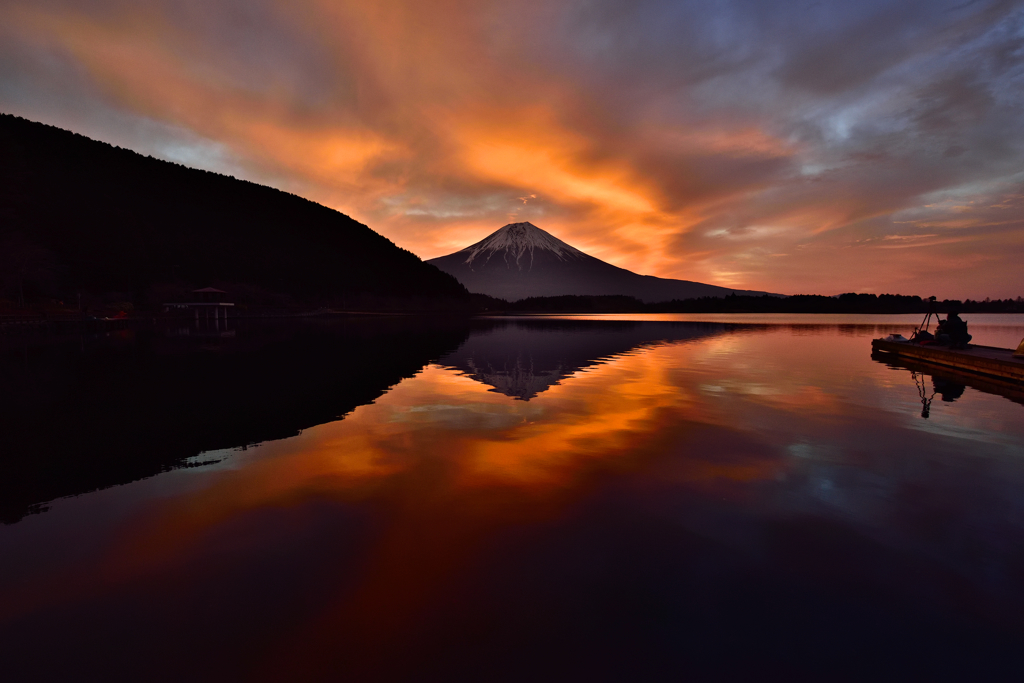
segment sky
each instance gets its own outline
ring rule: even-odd
[[[508,222],[529,221],[590,254],[639,273],[783,293],[885,292],[976,299],[1024,296],[1024,0],[801,0],[501,0],[0,0],[0,110],[176,162],[268,184],[341,210],[425,259],[445,255],[478,241]]]

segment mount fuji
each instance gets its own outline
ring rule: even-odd
[[[640,275],[588,255],[528,222],[506,225],[479,242],[457,252],[426,261],[458,279],[470,291],[512,301],[530,297],[569,295],[628,295],[648,303],[702,297],[723,297],[730,294],[762,295],[766,292],[732,289],[695,282]]]

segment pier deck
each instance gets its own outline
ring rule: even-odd
[[[872,348],[876,351],[894,354],[926,363],[943,366],[996,378],[1006,381],[1024,384],[1024,358],[1013,356],[1013,350],[993,347],[971,345],[966,349],[961,350],[929,345],[923,346],[906,342],[893,342],[875,338],[872,342]]]

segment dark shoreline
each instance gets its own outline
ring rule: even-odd
[[[646,303],[632,297],[616,296],[569,296],[528,298],[511,303],[491,299],[491,310],[501,310],[506,314],[519,313],[697,313],[720,314],[724,313],[834,314],[916,314],[957,312],[962,313],[1024,313],[1024,298],[982,301],[964,300],[934,300],[913,296],[884,294],[880,295],[847,293],[835,297],[820,295],[795,295],[786,297],[729,295],[725,297],[709,297],[653,303]]]
[[[560,308],[542,309],[497,309],[469,312],[441,311],[341,311],[275,312],[253,313],[230,317],[230,321],[308,320],[338,320],[366,318],[389,318],[472,319],[477,318],[576,315],[681,314],[708,315],[752,315],[771,314],[800,316],[805,315],[925,315],[928,311],[912,310],[893,311],[877,310],[823,310],[817,311],[755,310],[653,310],[645,310]],[[152,315],[144,315],[121,318],[104,318],[57,315],[17,316],[0,316],[0,334],[40,328],[68,330],[93,329],[100,331],[169,324],[193,324],[191,319],[181,319]],[[1024,310],[975,310],[959,306],[958,312],[968,314],[1024,314]],[[946,314],[946,310],[931,312]]]

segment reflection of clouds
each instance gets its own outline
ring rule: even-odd
[[[929,420],[910,420],[907,426],[912,429],[944,437],[971,442],[976,442],[1001,446],[1007,456],[1024,457],[1024,445],[1014,433],[1004,430],[1005,423],[1002,419],[990,420],[983,414],[975,416],[964,416],[961,410],[949,410],[945,421]],[[990,400],[992,397],[985,398],[981,393],[968,388],[969,393],[957,400],[961,402],[970,401],[975,404]],[[943,410],[942,405],[936,401],[932,403],[931,411],[933,415]],[[965,444],[965,448],[970,448],[970,444]],[[975,410],[980,406],[975,405]]]
[[[801,459],[811,459],[819,461],[826,461],[841,460],[842,456],[842,450],[836,446],[831,444],[814,444],[806,442],[799,442],[788,445],[787,450],[791,456]]]
[[[917,406],[899,399],[914,388],[893,381],[894,371],[870,359],[866,337],[808,335],[776,330],[648,347],[610,358],[568,378],[528,402],[513,400],[454,370],[433,364],[340,420],[305,430],[298,436],[232,454],[220,464],[171,476],[188,477],[188,486],[135,504],[120,525],[109,524],[96,546],[95,564],[39,571],[6,610],[26,610],[114,590],[116,586],[172,573],[189,558],[209,553],[210,539],[227,527],[244,539],[259,537],[266,519],[287,513],[301,520],[357,508],[373,519],[373,530],[349,584],[331,587],[337,594],[317,596],[325,619],[304,624],[300,640],[341,621],[376,625],[386,634],[414,619],[417,607],[459,579],[494,535],[510,527],[531,529],[571,517],[582,502],[611,490],[627,507],[656,508],[675,525],[686,525],[717,543],[757,553],[771,541],[763,530],[773,519],[827,521],[897,552],[915,554],[967,577],[1003,564],[1024,530],[1019,405],[970,393],[931,420],[944,430],[921,432]],[[67,501],[35,522],[56,527],[77,502]],[[725,353],[723,364],[705,363],[712,348]]]

